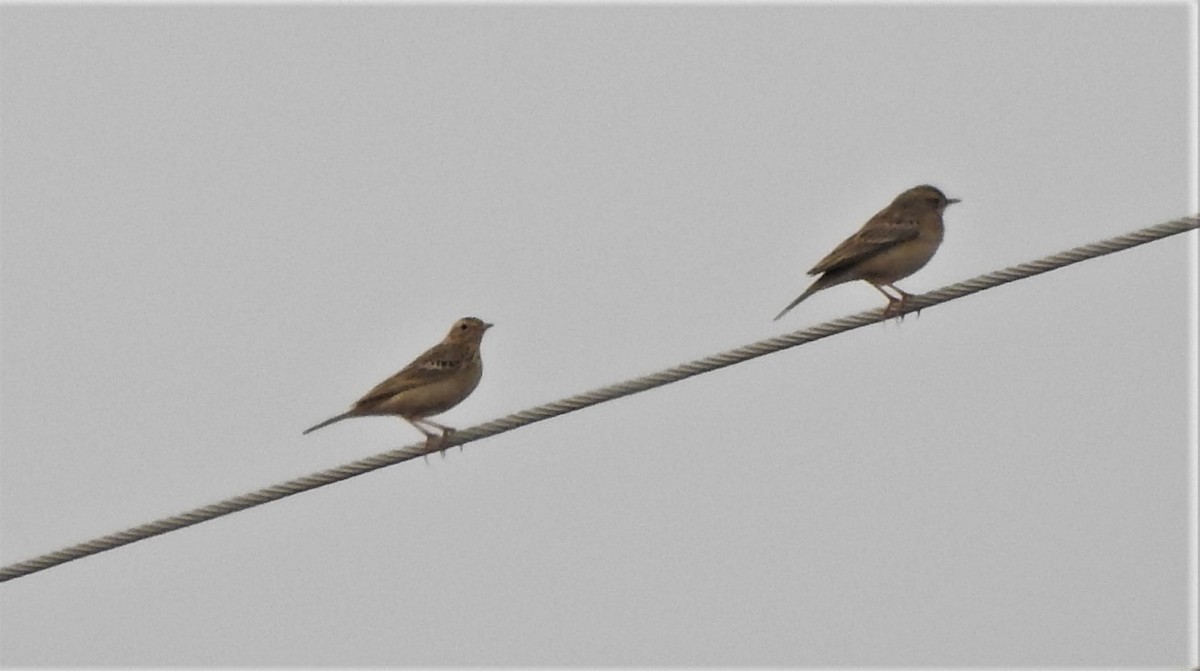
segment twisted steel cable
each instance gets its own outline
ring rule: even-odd
[[[525,410],[454,433],[446,440],[445,447],[465,444],[524,426],[651,389],[779,351],[883,321],[883,307],[828,322],[803,330],[763,340],[728,351],[679,365],[656,373],[596,389]],[[241,495],[0,568],[0,583],[64,563],[313,489],[428,454],[429,450],[423,442],[379,454]],[[1098,242],[1081,246],[1033,261],[986,274],[914,297],[907,302],[898,316],[926,308],[1011,282],[1199,228],[1200,217],[1192,216],[1173,220]]]

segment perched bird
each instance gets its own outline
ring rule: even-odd
[[[777,321],[799,303],[818,291],[850,281],[865,280],[889,298],[885,316],[899,311],[911,295],[895,286],[895,282],[920,270],[933,256],[943,239],[943,213],[946,207],[961,200],[946,197],[939,189],[928,185],[921,185],[903,192],[809,271],[808,275],[821,275],[813,284],[776,316]],[[882,287],[889,287],[898,292],[899,297],[892,296]]]
[[[427,446],[431,449],[455,430],[426,418],[448,411],[469,396],[480,382],[482,371],[480,348],[483,335],[492,325],[470,316],[456,321],[442,342],[429,349],[400,371],[378,385],[355,403],[349,411],[326,420],[304,431],[306,434],[347,418],[369,416],[396,415],[410,423],[427,437]],[[441,435],[432,433],[427,427],[439,430]]]

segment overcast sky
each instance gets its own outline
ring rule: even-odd
[[[343,409],[471,314],[496,324],[483,343],[485,375],[473,397],[437,419],[458,428],[884,303],[865,282],[822,291],[776,323],[770,319],[809,283],[805,271],[905,188],[930,182],[955,198],[939,255],[899,286],[916,293],[1196,211],[1192,8],[1179,3],[1082,5],[400,6],[3,6],[0,26],[0,560],[4,565],[416,441],[418,432],[395,418],[353,419],[302,438],[301,430]],[[919,318],[873,326],[478,442],[442,458],[414,461],[0,584],[0,661],[9,666],[586,665],[1188,666],[1188,464],[1196,233],[1189,233],[925,310]]]

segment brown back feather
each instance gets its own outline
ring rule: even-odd
[[[890,206],[874,216],[857,232],[845,240],[810,270],[808,274],[815,275],[838,270],[862,261],[902,242],[916,238],[919,234],[918,216],[909,208],[898,208]]]
[[[460,342],[442,342],[428,350],[400,371],[379,384],[354,404],[354,411],[364,410],[399,393],[449,376],[461,369],[473,358],[478,346]]]

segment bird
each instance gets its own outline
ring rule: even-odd
[[[910,294],[895,286],[895,282],[911,275],[925,266],[938,249],[944,236],[943,215],[945,208],[962,200],[948,197],[938,188],[928,185],[920,185],[902,192],[885,208],[873,216],[854,234],[845,240],[810,270],[808,275],[821,275],[810,286],[775,317],[776,322],[798,304],[818,291],[847,282],[864,279],[888,298],[884,313],[886,317],[900,311]],[[883,289],[888,287],[898,292],[899,297],[893,296]]]
[[[470,395],[480,382],[482,374],[480,347],[483,335],[494,325],[473,317],[466,317],[456,321],[442,341],[426,351],[398,372],[376,386],[359,400],[346,412],[328,419],[305,430],[304,435],[348,418],[370,416],[399,416],[425,435],[427,449],[432,450],[445,441],[456,429],[431,421],[428,417],[442,413],[456,406]],[[439,435],[428,429],[439,430]]]

